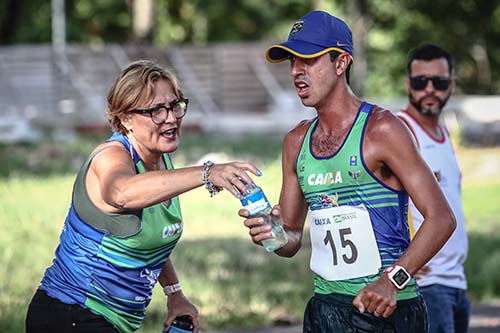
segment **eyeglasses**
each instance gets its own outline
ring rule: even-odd
[[[432,81],[433,86],[436,90],[440,90],[443,91],[448,89],[451,83],[451,79],[446,77],[433,76],[431,77],[420,76],[416,76],[414,77],[410,77],[410,85],[412,89],[417,90],[423,90],[427,87],[428,81]]]
[[[168,112],[171,111],[176,118],[176,119],[180,119],[186,115],[189,99],[185,98],[181,98],[172,102],[167,106],[165,105],[161,105],[148,109],[135,109],[130,112],[143,115],[149,115],[151,119],[155,124],[159,125],[165,122],[168,117]]]

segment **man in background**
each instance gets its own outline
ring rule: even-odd
[[[453,77],[453,59],[447,51],[438,46],[426,44],[412,50],[409,55],[407,67],[408,73],[406,84],[409,100],[407,108],[398,114],[408,126],[415,138],[424,159],[432,170],[456,218],[457,227],[448,241],[417,275],[417,282],[427,307],[431,333],[459,333],[468,331],[470,305],[467,296],[467,284],[463,266],[466,259],[468,244],[461,198],[461,174],[448,132],[441,118],[443,108],[454,90],[455,84]],[[413,234],[419,229],[423,221],[422,215],[410,200],[409,224]]]

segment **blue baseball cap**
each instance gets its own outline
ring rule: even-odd
[[[352,32],[344,21],[323,11],[311,11],[295,22],[289,34],[287,41],[270,47],[266,52],[266,59],[270,62],[274,63],[281,62],[287,59],[290,54],[303,58],[314,58],[322,55],[330,51],[347,52],[353,58],[354,51],[352,37]]]

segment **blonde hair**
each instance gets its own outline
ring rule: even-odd
[[[122,71],[111,87],[107,99],[107,118],[113,130],[125,134],[128,132],[121,122],[120,117],[136,109],[152,103],[155,95],[154,84],[161,79],[165,79],[171,83],[173,91],[177,98],[183,98],[183,93],[176,77],[170,69],[164,68],[152,61],[148,60],[139,60],[131,63]]]

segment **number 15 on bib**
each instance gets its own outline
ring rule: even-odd
[[[369,214],[364,205],[358,206],[342,206],[310,211],[309,214],[312,251],[310,265],[311,270],[323,278],[330,281],[343,280],[361,277],[378,273],[381,266],[381,261]]]

